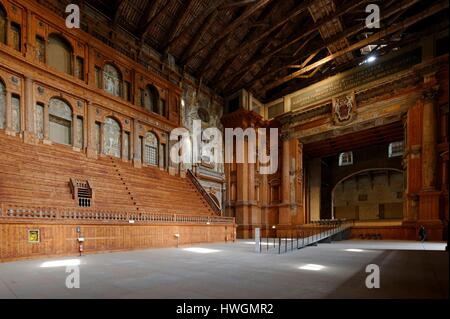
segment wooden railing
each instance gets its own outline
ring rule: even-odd
[[[191,181],[207,202],[216,215],[221,215],[222,212],[221,209],[213,199],[210,194],[206,192],[206,191],[200,183],[197,178],[189,168],[187,171],[187,176]]]
[[[73,197],[74,200],[78,201],[78,206],[83,207],[91,207],[93,196],[93,192],[91,187],[89,183],[89,181],[85,180],[86,181],[77,180],[79,179],[70,178],[70,186]]]
[[[210,216],[180,214],[160,213],[156,212],[134,213],[85,209],[81,210],[64,208],[46,208],[34,207],[34,208],[11,205],[2,205],[0,212],[0,218],[43,220],[74,220],[97,221],[102,221],[134,223],[177,223],[216,224],[235,224],[234,217]]]

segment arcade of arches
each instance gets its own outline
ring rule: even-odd
[[[252,67],[233,67],[245,73],[232,76],[223,71],[242,55],[238,52],[211,76],[208,71],[215,57],[194,59],[195,54],[202,51],[200,41],[175,57],[191,67],[176,68],[171,54],[156,54],[149,46],[148,32],[141,32],[142,40],[130,41],[128,33],[122,34],[120,28],[101,22],[93,30],[85,25],[76,31],[65,28],[60,1],[0,0],[0,231],[2,235],[0,261],[51,255],[69,255],[77,252],[77,225],[87,234],[86,249],[93,252],[169,246],[192,243],[225,241],[253,237],[255,228],[261,228],[263,236],[289,236],[298,226],[322,219],[353,219],[352,237],[378,233],[385,239],[416,240],[419,226],[425,225],[430,241],[447,239],[448,216],[448,51],[445,46],[449,32],[438,32],[419,41],[412,40],[381,56],[372,64],[362,59],[360,47],[341,56],[336,68],[320,67],[311,73],[295,74],[294,78],[308,84],[304,87],[284,86],[283,77],[274,78],[259,96],[240,80],[250,75],[263,78],[263,73],[278,74],[272,67],[251,73]],[[196,163],[176,163],[170,160],[170,148],[178,141],[170,140],[170,132],[180,126],[191,132],[193,120],[200,120],[202,128],[278,128],[278,169],[271,175],[261,174],[260,163],[214,163],[203,157]],[[208,88],[225,75],[227,91]],[[337,50],[323,39],[316,40],[329,54]],[[297,61],[308,64],[311,59],[325,59],[322,52]],[[188,33],[171,34],[165,48]],[[199,79],[187,74],[195,63],[204,63],[195,73]],[[90,10],[84,16],[94,26],[96,10]],[[271,48],[278,40],[272,42],[268,40],[263,47]],[[318,70],[324,74],[311,82]],[[311,24],[318,30],[316,16]],[[256,57],[255,66],[265,60]],[[383,51],[392,47],[382,44]],[[136,50],[133,43],[142,43]]]

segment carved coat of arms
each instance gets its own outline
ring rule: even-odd
[[[344,95],[333,98],[333,121],[335,125],[342,125],[346,124],[350,122],[355,118],[356,114],[356,106],[354,93],[350,93]]]

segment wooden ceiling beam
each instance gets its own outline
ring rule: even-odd
[[[334,43],[340,41],[356,34],[360,32],[366,28],[365,22],[345,30],[326,40],[320,40],[319,42],[312,46],[317,51],[312,51],[309,55],[315,52],[319,52],[327,48]],[[406,0],[393,8],[389,8],[389,10],[384,10],[385,13],[381,16],[381,19],[384,20],[396,14],[405,10],[421,0]],[[272,68],[267,70],[265,74],[255,78],[245,86],[249,89],[254,86],[265,78],[274,75],[283,70],[287,69],[287,66],[293,62],[289,61],[282,66],[277,67],[276,69]]]
[[[252,88],[255,84],[270,74],[275,74],[282,70],[286,69],[286,65],[283,64],[281,67],[278,63],[278,65],[274,65],[272,64],[267,70],[265,67],[261,67],[260,71],[255,75],[251,81],[245,84],[245,87],[248,89]],[[313,34],[301,44],[299,48],[296,52],[299,52],[305,48],[309,43],[312,40],[317,36],[317,34]],[[309,62],[310,61],[307,62],[308,58],[300,65],[304,68],[304,64]],[[313,53],[309,56],[315,56],[313,51]],[[298,61],[300,62],[301,60],[295,60],[294,63]],[[295,52],[293,56],[296,56]],[[293,55],[289,56],[291,58],[292,56]],[[319,51],[316,52],[319,53]]]
[[[274,42],[272,41],[276,40],[279,35],[283,33],[284,29],[288,26],[285,23],[276,33],[266,44],[263,43],[259,46],[262,46],[262,48],[258,48],[254,53],[250,60],[252,60],[257,58],[262,54],[259,52],[263,52],[266,50],[270,50],[270,45]],[[225,90],[229,86],[228,91],[232,91],[233,89],[237,87],[240,82],[247,74],[247,72],[245,73],[240,73],[231,79],[231,81],[226,83],[224,87]],[[267,59],[264,65],[265,65],[270,62],[270,58],[268,59]],[[249,72],[253,69],[251,68],[250,68],[248,72]]]
[[[250,4],[252,4],[258,1],[259,0],[241,0],[243,1],[232,2],[225,4],[224,4],[217,9],[222,10],[226,10],[232,8],[240,7],[242,6],[246,6]]]
[[[191,10],[194,3],[196,2],[193,0],[187,0],[183,6],[179,9],[176,15],[172,21],[170,28],[166,36],[166,40],[162,46],[162,51],[166,51],[169,49],[170,45],[169,45],[174,37],[177,33],[179,29],[182,25],[187,15]]]
[[[191,41],[187,47],[187,50],[184,51],[180,59],[181,63],[184,64],[188,64],[192,56],[192,52],[197,48],[206,32],[208,31],[211,25],[214,21],[218,15],[218,11],[214,10],[206,19],[202,24],[199,31],[195,34],[195,36],[192,41]]]
[[[387,46],[380,49],[380,50],[376,52],[382,56],[390,52],[393,48],[404,47],[408,46],[420,40],[420,39],[433,33],[434,32],[428,31],[426,33],[412,34],[399,42],[393,42],[387,43]],[[354,60],[345,63],[338,66],[333,72],[335,74],[349,69],[363,61],[368,57],[365,56],[355,58]],[[298,91],[308,85],[308,83],[301,82],[297,82],[297,84],[289,87],[289,91],[292,92]],[[245,87],[248,91],[254,92],[253,88],[258,81],[253,81],[254,84],[251,83]],[[331,75],[324,73],[317,78],[316,78],[315,82],[321,81]],[[278,98],[287,94],[286,94],[281,91],[275,95],[271,96],[274,99]],[[448,28],[448,23],[444,28]],[[260,95],[259,98],[264,99]],[[256,92],[254,96],[257,96]]]
[[[274,22],[272,27],[260,34],[255,38],[241,46],[230,56],[226,63],[227,64],[234,59],[244,52],[253,47],[259,42],[266,38],[273,33],[273,32],[289,22],[291,20],[307,10],[308,6],[310,6],[315,0],[308,0],[303,2],[295,8],[292,11],[288,16],[284,16],[276,22]]]
[[[258,58],[250,62],[238,72],[241,73],[246,72],[256,64],[269,57],[271,57],[296,43],[315,32],[321,27],[329,23],[330,16],[326,16],[313,24],[306,30],[301,30],[301,34],[291,38],[287,41],[265,55],[262,55]],[[337,18],[350,11],[360,5],[368,1],[369,0],[354,0],[346,5],[341,7],[339,11],[333,12],[333,18]],[[233,74],[222,81],[228,83],[231,79],[237,75]]]
[[[115,6],[114,11],[114,15],[113,20],[114,24],[117,24],[120,17],[121,12],[127,1],[128,0],[117,0]]]
[[[248,42],[251,41],[258,36],[259,32],[254,28],[256,28],[263,24],[270,26],[271,25],[270,20],[271,14],[274,10],[275,2],[272,2],[270,5],[266,6],[261,14],[256,20],[256,22],[252,24],[249,28],[248,32],[246,34],[234,50],[232,50],[222,59],[218,63],[218,65],[212,66],[217,70],[213,76],[211,82],[214,83],[218,82],[219,78],[226,70],[229,67],[233,64],[237,56],[233,54],[235,50],[240,48]],[[228,57],[233,56],[230,58]]]
[[[395,24],[385,29],[374,34],[363,40],[353,44],[346,48],[329,55],[329,56],[314,63],[298,71],[277,80],[266,88],[266,90],[272,89],[297,77],[308,72],[341,56],[354,50],[356,50],[366,46],[399,31],[404,30],[420,21],[448,8],[448,1],[439,1],[437,4],[431,6],[419,13],[401,22]]]
[[[213,46],[219,41],[228,35],[236,29],[243,23],[251,16],[266,5],[273,0],[260,0],[249,7],[237,18],[226,27],[219,35],[215,37],[213,41],[204,45],[197,50],[192,52],[191,56],[195,56],[201,52],[208,47]]]
[[[150,5],[149,13],[147,17],[147,22],[141,25],[145,26],[140,30],[139,34],[140,42],[143,43],[147,35],[154,26],[156,23],[159,17],[167,11],[170,6],[170,2],[168,2],[158,10],[157,9],[157,1],[156,1]],[[153,15],[150,13],[154,13]]]
[[[217,15],[218,8],[226,1],[224,0],[217,0],[210,6],[207,9],[203,10],[199,10],[199,15],[193,18],[193,20],[203,21],[202,22],[201,30],[203,30],[205,25],[205,21],[211,17],[212,14]],[[167,44],[169,47],[176,43],[179,40],[189,31],[190,31],[190,28],[185,28]],[[198,31],[195,37],[196,39],[197,37]]]

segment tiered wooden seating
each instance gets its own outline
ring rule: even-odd
[[[124,178],[132,193],[138,200],[138,205],[143,207],[147,211],[160,210],[158,209],[166,210],[172,213],[181,214],[213,214],[213,212],[201,195],[195,188],[189,180],[170,175],[166,172],[156,168],[146,167],[138,170],[127,164],[118,163],[119,170]]]
[[[172,176],[167,173],[156,168],[149,168],[137,169],[128,164],[112,158],[89,159],[82,153],[74,152],[71,148],[59,145],[31,145],[23,143],[20,139],[6,136],[0,132],[0,203],[28,207],[80,208],[77,202],[73,199],[69,185],[70,178],[90,181],[94,194],[92,209],[131,212],[156,212],[178,214],[213,215],[212,211],[189,180]]]

